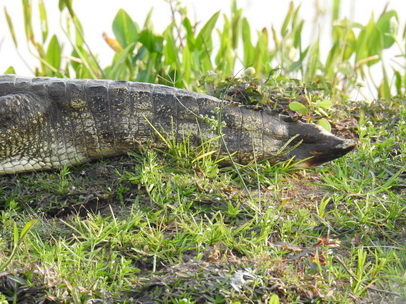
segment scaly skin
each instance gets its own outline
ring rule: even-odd
[[[141,146],[153,144],[158,147],[163,147],[156,130],[172,134],[181,139],[190,134],[190,142],[194,145],[198,145],[203,141],[220,136],[217,146],[217,157],[226,157],[223,163],[230,162],[230,153],[236,162],[243,164],[256,160],[268,159],[275,162],[288,159],[294,156],[296,160],[309,159],[301,163],[301,167],[312,167],[344,155],[353,149],[355,145],[352,140],[341,139],[315,125],[289,121],[287,117],[264,110],[253,109],[228,103],[207,95],[155,84],[105,80],[76,80],[40,77],[34,78],[26,78],[13,75],[1,75],[0,80],[0,175],[60,168],[64,166],[70,166],[106,157],[120,155],[139,150]],[[290,145],[303,141],[296,149],[281,156],[274,155],[295,135],[297,135]],[[213,124],[222,121],[221,131],[212,131]]]

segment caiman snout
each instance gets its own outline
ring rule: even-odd
[[[295,157],[295,160],[305,160],[297,164],[297,167],[306,168],[317,166],[345,155],[356,147],[356,142],[351,139],[343,139],[337,136],[336,136],[317,125],[313,124],[298,122],[287,122],[288,136],[292,137],[296,136],[295,140],[292,141],[292,145],[301,142],[297,148],[288,153],[287,157]]]

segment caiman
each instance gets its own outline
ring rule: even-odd
[[[38,77],[22,77],[14,75],[0,75],[0,174],[11,174],[23,172],[56,169],[65,166],[71,166],[98,159],[139,151],[142,146],[150,146],[153,142],[157,148],[165,146],[158,133],[182,140],[187,137],[192,145],[197,146],[210,139],[214,143],[213,156],[221,159],[224,164],[234,161],[241,164],[264,160],[274,162],[292,159],[299,162],[299,167],[312,167],[345,155],[356,146],[352,139],[342,139],[313,124],[296,121],[267,109],[256,109],[227,101],[223,101],[211,96],[162,85],[136,82],[107,80],[69,79]]]

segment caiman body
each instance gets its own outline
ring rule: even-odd
[[[159,147],[163,146],[156,131],[169,134],[181,139],[188,135],[191,143],[197,145],[206,140],[218,138],[216,149],[218,157],[225,157],[224,162],[230,161],[229,155],[238,163],[245,164],[255,160],[268,159],[272,161],[286,160],[294,156],[296,160],[304,160],[302,167],[311,167],[342,156],[354,148],[353,140],[339,138],[315,125],[291,121],[287,117],[276,114],[269,110],[253,109],[223,101],[207,95],[155,84],[105,80],[65,79],[40,77],[32,78],[4,74],[0,78],[0,174],[12,174],[21,172],[51,169],[74,165],[102,158],[138,151],[141,146],[155,143]],[[290,152],[280,156],[275,155],[293,136],[297,136],[290,144],[294,144],[301,140],[301,144]],[[217,122],[221,122],[222,128],[212,128]]]

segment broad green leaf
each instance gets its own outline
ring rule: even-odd
[[[256,61],[255,68],[257,75],[260,75],[262,70],[264,67],[264,62],[266,62],[267,61],[263,59],[266,57],[268,49],[268,35],[266,29],[262,30],[264,31],[258,32],[258,39],[257,44],[255,50],[256,57],[255,60]]]
[[[42,35],[42,42],[44,43],[46,40],[48,36],[48,22],[47,18],[46,9],[43,1],[42,0],[38,3],[40,18],[40,24]]]
[[[150,54],[150,57],[148,61],[147,60],[147,65],[142,71],[141,69],[137,75],[137,76],[136,80],[142,82],[152,82],[155,80],[156,72],[155,74],[153,70],[154,66],[154,60],[156,56],[156,53],[152,54]]]
[[[76,17],[74,17],[75,31],[75,42],[77,47],[82,47],[85,41],[84,42],[83,32],[83,28],[78,18]]]
[[[374,17],[373,13],[366,27],[361,25],[361,31],[358,37],[356,47],[356,59],[355,57],[356,62],[369,56],[369,44],[373,42],[370,40],[371,32],[375,26]]]
[[[2,74],[16,74],[16,72],[13,66],[9,66],[5,72]]]
[[[20,239],[22,240],[25,236],[31,229],[33,226],[38,220],[34,219],[35,220],[32,220],[27,223],[26,224],[22,229],[20,235]]]
[[[242,30],[243,50],[244,51],[243,62],[244,66],[247,67],[253,65],[255,62],[255,49],[251,41],[251,29],[249,23],[245,17],[242,22]]]
[[[48,46],[48,47],[45,58],[48,64],[49,64],[56,69],[59,69],[61,62],[61,56],[62,56],[61,52],[61,48],[60,46],[56,35],[53,35]]]
[[[174,35],[173,32],[174,28],[174,24],[170,24],[166,29],[163,34],[163,38],[165,42],[163,46],[163,52],[165,65],[169,65],[176,68],[178,63],[178,57],[177,48]]]
[[[151,31],[147,29],[145,29],[140,33],[138,41],[147,48],[149,52],[154,53],[162,53],[163,47],[163,37],[161,36],[156,35]]]
[[[68,10],[71,16],[73,17],[75,16],[74,11],[72,7],[72,1],[74,0],[59,0],[59,4],[58,4],[60,12],[61,11],[66,7]]]
[[[117,39],[122,47],[125,48],[132,43],[137,42],[138,38],[138,33],[136,25],[127,12],[122,9],[120,9],[116,15],[112,26],[114,35]]]
[[[196,63],[198,63],[199,64],[195,65],[201,69],[197,70],[200,75],[204,75],[205,74],[209,71],[214,69],[213,64],[211,58],[211,52],[208,50],[201,53],[195,51],[193,54],[194,59]]]
[[[395,70],[394,72],[395,76],[395,85],[397,92],[397,93],[400,97],[402,94],[402,76],[399,71]]]
[[[396,12],[397,11],[392,10],[388,12],[387,12],[381,16],[378,20],[376,24],[376,26],[379,30],[383,38],[383,46],[385,49],[391,47],[395,41],[394,36],[396,36],[397,32],[398,16]]]
[[[66,7],[65,2],[66,1],[60,0],[59,0],[58,5],[59,10],[61,11]]]
[[[303,61],[304,61],[306,57],[308,52],[309,52],[311,46],[308,46],[305,50],[300,52],[300,55],[299,60],[292,62],[292,64],[288,67],[287,71],[290,72],[296,71],[300,69],[303,65]]]
[[[223,31],[217,30],[220,41],[220,47],[218,52],[216,55],[215,60],[217,68],[220,71],[225,75],[232,75],[235,64],[235,60],[236,58],[232,44],[232,42],[229,38],[232,34],[232,30],[230,21],[228,20],[227,16],[224,16],[224,22]]]
[[[203,50],[207,51],[207,50],[211,49],[212,42],[212,32],[218,19],[220,12],[221,11],[218,11],[209,19],[200,31],[196,38],[196,48],[199,50]]]
[[[290,80],[289,78],[282,76],[277,76],[276,79],[277,81],[282,82],[287,82],[287,84]],[[278,73],[278,70],[276,69],[274,69],[273,73],[276,74],[274,73]]]
[[[272,294],[272,296],[271,296],[269,304],[280,304],[280,302],[279,298],[277,294]]]
[[[319,102],[318,103],[319,106],[325,109],[328,109],[332,107],[333,105],[332,101],[327,99],[326,99],[324,100],[323,100]]]
[[[347,19],[344,19],[339,22],[333,26],[333,39],[334,45],[333,47],[337,53],[335,56],[337,60],[341,61],[345,61],[349,59],[352,55],[356,47],[357,41],[353,30],[351,21]]]
[[[320,119],[315,123],[320,126],[329,132],[331,132],[331,126],[327,119],[323,118]]]
[[[372,14],[369,22],[361,31],[358,37],[355,49],[356,56],[355,57],[355,61],[357,65],[367,64],[369,66],[373,65],[379,61],[379,59],[375,59],[371,60],[372,56],[381,54],[383,49],[383,38],[381,34],[374,21],[374,15]]]
[[[193,27],[190,21],[187,17],[185,17],[182,22],[182,24],[184,28],[186,31],[186,40],[187,44],[191,50],[193,50],[195,45],[195,39]]]
[[[114,79],[118,80],[123,79],[123,80],[128,79],[128,76],[131,75],[131,66],[129,67],[127,63],[128,57],[129,59],[129,54],[133,48],[133,44],[131,44],[121,51],[116,53],[113,60],[112,64],[108,72],[108,78]]]
[[[211,60],[212,54],[212,32],[215,26],[219,16],[220,12],[218,11],[210,18],[202,28],[196,38],[195,44],[195,48],[193,50],[193,56],[196,68],[199,68],[201,74],[205,74],[208,71],[213,69],[213,65]]]
[[[293,111],[295,111],[303,115],[306,115],[308,112],[308,108],[307,110],[306,106],[301,103],[297,102],[292,102],[290,103],[289,104],[289,108]]]
[[[345,28],[345,24],[344,26],[345,20],[342,20],[342,21],[335,23],[332,28],[332,34],[333,42],[336,43],[340,43],[344,36]]]
[[[299,59],[299,60],[292,62],[287,69],[288,72],[291,72],[299,70],[301,68],[303,64],[303,60]]]
[[[383,49],[383,37],[377,27],[374,27],[370,36],[370,44],[368,45],[369,53],[369,58],[370,58],[375,55],[381,56]],[[381,60],[378,58],[376,59],[367,61],[367,65],[369,66],[373,65],[379,62]]]
[[[339,61],[340,55],[339,42],[335,42],[329,52],[327,58],[325,65],[328,75],[330,76],[335,73],[335,69],[334,66],[338,63],[340,63],[340,59]]]
[[[182,77],[186,82],[190,82],[191,78],[192,70],[192,61],[191,54],[190,50],[188,46],[185,46],[182,53],[182,70],[183,72]]]
[[[356,46],[356,38],[353,30],[352,29],[348,29],[344,40],[345,46],[342,60],[344,61],[349,60],[353,53]]]

